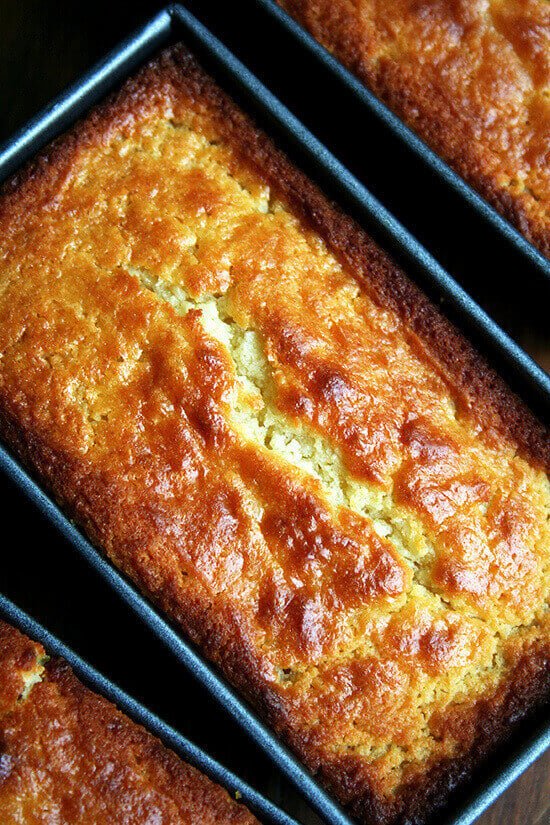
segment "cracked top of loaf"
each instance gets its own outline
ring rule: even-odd
[[[32,641],[10,625],[0,621],[0,822],[33,825],[137,825],[168,822],[172,825],[260,825],[247,809],[231,799],[226,791],[164,747],[157,739],[116,709],[110,702],[86,688],[74,675],[66,663],[59,659],[49,659],[41,645]]]
[[[122,91],[49,149],[6,187],[0,205],[0,419],[3,435],[109,557],[175,620],[360,819],[379,823],[418,822],[549,687],[549,434],[458,333],[370,239],[315,188],[202,72],[181,46],[145,67]]]
[[[545,0],[343,0],[277,0],[292,15],[399,115],[406,123],[546,255],[550,257],[550,4]]]

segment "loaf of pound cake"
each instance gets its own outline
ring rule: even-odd
[[[143,69],[117,94],[39,156],[4,188],[0,205],[0,431],[6,441],[106,555],[143,590],[220,669],[351,812],[364,823],[420,823],[524,715],[548,697],[550,682],[549,432],[376,244],[316,188],[201,70],[183,47],[174,47]]]
[[[550,254],[550,3],[541,0],[384,0],[278,0],[311,34],[386,103],[419,136],[546,256]]]
[[[190,765],[184,763],[151,734],[117,710],[115,706],[83,685],[62,659],[49,659],[42,647],[6,623],[0,621],[0,824],[6,825],[139,825],[260,825],[245,807],[231,799],[228,793]]]

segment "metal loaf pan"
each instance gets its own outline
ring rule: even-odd
[[[80,680],[93,691],[105,697],[129,717],[160,739],[166,746],[175,752],[186,762],[192,765],[226,789],[234,799],[236,795],[265,825],[299,825],[296,821],[283,812],[229,770],[220,764],[199,747],[187,739],[104,676],[80,657],[75,652],[8,599],[0,594],[0,619],[17,628],[33,640],[41,643],[48,654],[62,657],[71,667]]]
[[[176,40],[183,40],[212,75],[313,179],[348,211],[392,256],[445,313],[475,344],[489,362],[546,422],[550,422],[550,380],[481,309],[377,199],[291,114],[217,38],[181,5],[173,5],[155,17],[67,91],[0,150],[0,179],[5,178],[82,114],[162,46]],[[274,762],[325,821],[337,825],[350,825],[351,820],[230,686],[128,580],[92,546],[8,451],[0,446],[0,469],[60,532],[71,543],[79,557],[84,559],[170,650],[178,660],[225,709]],[[439,825],[468,825],[550,745],[549,711],[523,724],[522,730],[481,769],[466,787],[461,787],[437,818]]]

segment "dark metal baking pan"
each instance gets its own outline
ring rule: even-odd
[[[274,136],[289,155],[376,238],[443,310],[474,342],[489,361],[546,422],[550,421],[550,379],[501,331],[411,235],[246,68],[238,59],[182,6],[177,5],[160,14],[75,85],[0,152],[0,177],[9,175],[22,162],[70,124],[109,89],[117,86],[139,63],[165,43],[182,39],[216,78],[266,130]],[[333,825],[349,825],[350,819],[221,677],[157,610],[90,544],[7,450],[0,448],[0,467],[12,480],[115,591],[272,759],[321,815]],[[436,818],[447,825],[469,825],[550,743],[550,721],[542,715],[522,725],[522,732],[479,771],[469,784]]]
[[[283,812],[246,783],[211,757],[202,749],[184,737],[170,726],[100,673],[55,636],[4,596],[0,594],[0,618],[15,627],[35,641],[41,643],[49,655],[62,657],[71,667],[80,680],[92,690],[108,699],[124,713],[157,737],[169,748],[178,754],[185,762],[189,763],[226,789],[233,798],[237,797],[266,825],[299,825],[296,821]]]

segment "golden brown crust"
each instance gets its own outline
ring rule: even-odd
[[[534,711],[547,701],[550,690],[550,649],[547,645],[535,647],[517,663],[510,678],[490,700],[481,700],[466,713],[462,709],[450,718],[433,720],[434,735],[445,737],[451,729],[477,743],[475,747],[460,757],[443,759],[428,770],[420,782],[415,776],[402,787],[394,798],[383,802],[375,794],[367,792],[357,796],[357,786],[360,781],[360,766],[352,758],[340,766],[339,772],[321,773],[326,783],[341,800],[348,804],[350,810],[357,819],[370,825],[385,825],[389,822],[399,825],[423,825],[443,804],[457,787],[466,787],[484,759],[498,752],[498,747],[505,743],[519,721],[525,721],[525,708]]]
[[[28,638],[0,620],[0,718],[4,716],[24,693],[26,681],[31,678],[40,666],[40,659],[44,657],[44,652],[40,645],[30,641]]]
[[[550,253],[550,228],[548,206],[550,187],[547,158],[550,136],[549,79],[550,12],[544,0],[479,0],[475,2],[456,2],[452,0],[428,0],[418,3],[335,0],[277,0],[289,12],[358,77],[547,257]]]
[[[241,805],[233,801],[225,790],[182,761],[145,730],[120,713],[112,704],[84,687],[63,660],[51,660],[25,697],[14,703],[7,683],[0,682],[0,702],[10,701],[11,709],[0,721],[0,805],[3,821],[20,822],[29,825],[52,823],[79,825],[118,822],[134,825],[154,821],[203,825],[257,825],[257,820]],[[0,632],[4,643],[0,651],[0,671],[9,670],[16,673],[28,667],[28,655],[22,661],[21,650],[41,649],[13,628],[1,623]]]
[[[170,615],[354,811],[382,822],[417,822],[484,752],[510,729],[505,697],[524,697],[526,708],[547,692],[549,554],[548,432],[462,337],[355,224],[330,203],[208,79],[183,49],[165,53],[9,184],[0,203],[0,350],[0,425],[6,439],[111,559]]]

